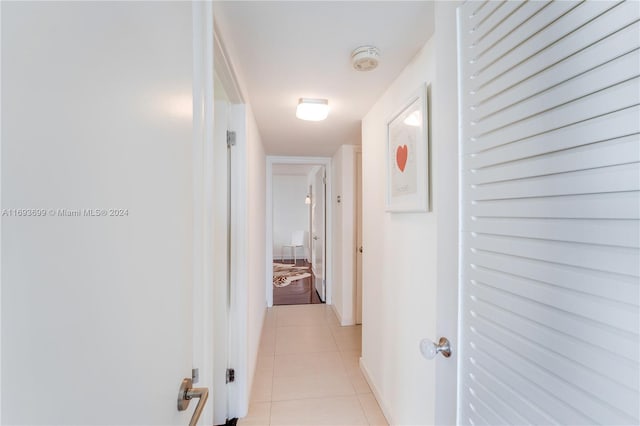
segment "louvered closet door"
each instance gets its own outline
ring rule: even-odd
[[[640,25],[640,2],[467,2],[459,8],[459,42],[462,136],[461,143],[462,251],[461,324],[458,421],[464,424],[603,424],[639,424],[640,137]]]

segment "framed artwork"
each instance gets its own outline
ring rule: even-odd
[[[386,210],[390,212],[424,212],[429,211],[429,156],[427,96],[427,85],[423,84],[409,99],[396,114],[391,117],[387,124],[387,187]]]

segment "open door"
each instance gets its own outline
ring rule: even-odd
[[[201,80],[214,74],[202,56],[212,52],[213,20],[209,4],[188,2],[3,2],[1,6],[2,46],[2,291],[2,424],[139,424],[188,425],[198,400],[194,397],[186,411],[178,411],[181,382],[192,377],[192,368],[199,368],[199,388],[211,385],[206,367],[194,363],[210,356],[207,279],[202,267],[210,229],[203,225],[208,184],[202,179],[206,149],[212,125],[211,94]],[[212,424],[210,400],[200,424]]]
[[[321,300],[326,302],[326,288],[325,243],[326,227],[325,223],[326,193],[326,170],[324,166],[318,167],[313,176],[312,195],[312,268],[314,276],[316,290]]]

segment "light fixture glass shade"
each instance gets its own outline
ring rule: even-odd
[[[311,199],[310,195],[307,195],[305,199],[305,203],[306,205],[310,205],[311,203]]]
[[[296,111],[296,117],[303,120],[312,121],[320,121],[326,119],[328,115],[328,100],[322,99],[300,98]]]

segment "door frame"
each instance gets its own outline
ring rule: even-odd
[[[457,21],[458,8],[463,1],[458,0],[449,2],[437,2],[434,8],[436,28],[434,33],[436,65],[436,84],[429,88],[428,102],[433,103],[428,107],[432,115],[429,139],[435,142],[431,145],[433,164],[432,174],[435,183],[432,187],[433,195],[433,210],[436,214],[438,266],[437,270],[436,293],[436,337],[446,336],[451,343],[453,355],[450,359],[439,357],[435,361],[435,403],[434,424],[458,424],[457,409],[459,382],[458,374],[459,360],[459,293],[460,279],[459,258],[461,249],[459,220],[460,208],[459,199],[460,191],[459,184],[460,162],[459,152],[458,67],[457,41],[459,36]]]
[[[360,252],[360,248],[363,247],[363,233],[362,222],[363,218],[362,177],[362,147],[360,146],[355,149],[354,157],[355,183],[355,225],[354,230],[355,236],[354,241],[355,245],[353,251],[355,279],[354,309],[355,325],[362,325],[363,293],[363,252]]]
[[[307,157],[285,156],[267,156],[266,161],[266,244],[265,251],[266,255],[265,286],[265,291],[268,308],[273,306],[273,189],[273,164],[321,165],[325,167],[326,179],[326,188],[325,203],[328,207],[332,199],[331,169],[332,159],[329,157]],[[333,246],[331,237],[332,221],[331,208],[326,208],[325,219],[326,226],[325,231],[325,267],[326,293],[325,297],[327,305],[331,304],[332,284],[332,248]]]
[[[193,233],[193,247],[194,253],[193,262],[192,319],[193,335],[192,368],[198,368],[200,380],[199,385],[207,387],[213,391],[214,384],[213,375],[214,333],[213,275],[214,267],[211,261],[214,240],[212,207],[214,200],[214,183],[212,178],[214,171],[213,144],[214,129],[213,106],[214,101],[213,74],[213,9],[211,4],[206,2],[198,3],[193,2],[192,6],[193,26],[193,116],[192,120],[193,132],[192,148],[194,189],[193,200],[194,210]],[[202,422],[213,423],[213,404],[209,400],[202,415]]]
[[[309,243],[311,250],[311,273],[314,277],[313,286],[320,297],[322,302],[326,302],[327,263],[326,259],[327,219],[326,221],[327,209],[327,199],[326,188],[327,168],[321,165],[315,165],[307,178],[312,182],[310,196],[311,194],[311,203],[310,207],[311,225],[309,233]],[[315,241],[316,231],[322,231],[321,246],[321,250],[314,249]],[[318,269],[318,253],[320,253],[320,260],[322,268]],[[322,199],[322,205],[318,210],[317,199]],[[322,215],[321,220],[318,222],[318,216]],[[318,287],[324,291],[322,295]],[[321,279],[318,281],[318,271]],[[317,195],[322,193],[321,198]],[[324,183],[317,183],[320,181]]]
[[[2,261],[1,263],[2,255],[2,238],[3,234],[2,229],[2,220],[0,220],[0,391],[2,387],[2,339],[2,300]],[[2,139],[0,134],[0,212],[3,207],[2,204],[2,154]],[[1,44],[2,10],[2,6],[0,4],[0,46]],[[2,418],[2,398],[0,398],[0,422]],[[1,101],[0,103],[0,129],[2,127]],[[2,68],[0,65],[0,80],[1,82]],[[0,86],[0,100],[2,91]],[[1,62],[1,54],[0,56],[0,64]]]
[[[227,310],[227,332],[216,333],[214,324],[210,330],[222,340],[227,352],[226,365],[221,365],[221,359],[211,356],[211,359],[218,359],[218,364],[213,365],[217,371],[231,367],[236,370],[236,380],[226,385],[226,420],[244,415],[248,408],[249,390],[247,374],[248,370],[248,358],[246,318],[248,314],[246,276],[247,265],[246,246],[243,242],[247,239],[246,160],[247,153],[246,146],[247,141],[246,120],[246,102],[231,61],[218,28],[214,23],[211,30],[213,37],[213,67],[210,80],[212,85],[214,72],[223,87],[228,99],[228,108],[227,129],[236,132],[236,143],[227,154],[231,156],[229,164],[230,169],[230,199],[226,201],[230,202],[231,215],[226,225],[230,227],[229,237],[232,244],[227,255],[230,261],[218,266],[213,256],[209,257],[212,264],[226,269],[229,282],[227,300],[221,301],[219,306]],[[228,299],[231,303],[227,306]]]

